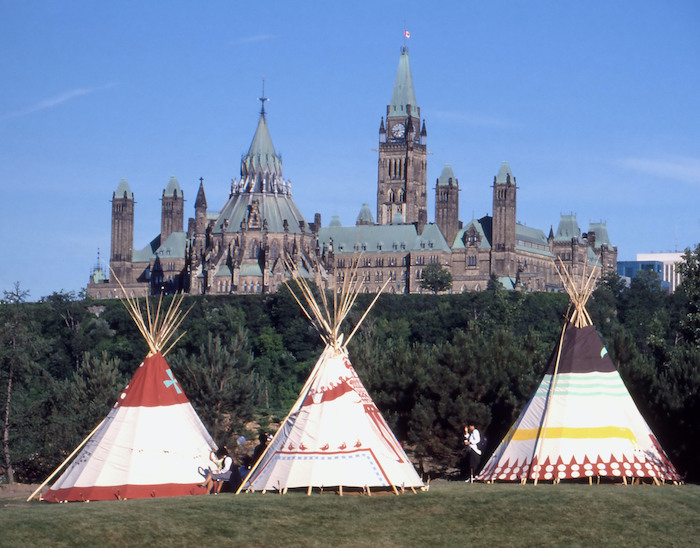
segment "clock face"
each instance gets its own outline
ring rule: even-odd
[[[399,138],[403,137],[405,132],[405,128],[403,124],[399,123],[396,123],[392,128],[392,134],[395,138]]]

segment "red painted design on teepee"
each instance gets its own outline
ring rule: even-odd
[[[117,405],[124,407],[153,407],[175,405],[189,402],[180,385],[172,372],[170,367],[161,353],[146,357],[143,363],[135,373],[129,384],[120,395]]]

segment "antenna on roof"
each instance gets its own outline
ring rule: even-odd
[[[262,83],[262,97],[258,98],[261,102],[261,110],[260,114],[264,117],[265,116],[265,112],[264,105],[266,101],[270,101],[268,100],[270,99],[265,97],[265,80],[263,76]]]

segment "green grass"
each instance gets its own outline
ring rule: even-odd
[[[0,510],[0,544],[3,548],[34,546],[146,546],[150,547],[213,546],[523,546],[698,546],[700,530],[700,486],[550,485],[473,484],[434,482],[429,492],[420,494],[339,497],[329,493],[307,497],[304,493],[201,496],[164,499],[58,504],[5,499]]]

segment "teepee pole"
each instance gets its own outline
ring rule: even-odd
[[[106,418],[105,417],[88,435],[75,449],[52,473],[29,497],[26,502],[28,502],[53,478],[75,455],[90,439],[101,426],[105,422]]]
[[[545,404],[545,413],[541,432],[537,439],[534,455],[537,461],[538,470],[535,471],[534,485],[537,485],[542,465],[540,461],[543,446],[545,441],[551,403],[554,393],[563,345],[563,341],[568,322],[566,322],[563,327],[561,333],[555,366]]]
[[[383,292],[386,287],[391,280],[389,278],[377,293],[376,295],[360,319],[351,333],[348,337],[344,344],[345,348],[347,346],[357,330],[360,326],[366,317],[369,312],[373,307],[379,297]]]
[[[280,425],[272,440],[268,443],[258,460],[254,463],[237,489],[235,494],[239,494],[245,484],[256,470],[259,463],[262,462],[267,453],[274,444],[277,438],[283,430],[284,425],[286,425],[291,415],[300,408],[308,393],[308,391],[321,366],[321,360],[319,359],[303,387],[298,398]]]

